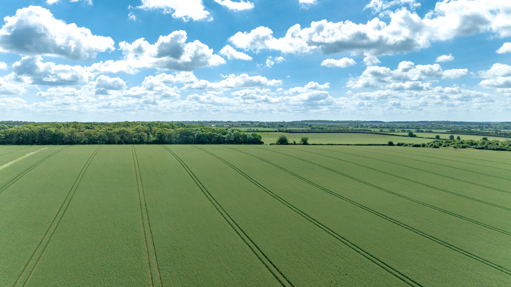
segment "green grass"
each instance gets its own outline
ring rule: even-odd
[[[400,147],[289,146],[90,146],[52,147],[26,158],[0,171],[0,286],[293,286],[507,286],[511,278],[511,153],[473,150],[437,149],[420,149]],[[26,153],[28,147],[9,147],[0,151],[0,155],[13,156]],[[357,142],[364,134],[335,134]]]
[[[350,133],[292,133],[270,132],[260,132],[263,141],[268,144],[271,143],[275,143],[277,139],[280,135],[285,135],[292,144],[294,140],[298,144],[302,137],[308,137],[311,144],[386,144],[392,140],[395,144],[399,142],[410,143],[426,143],[432,141],[428,139],[402,137],[370,134]]]

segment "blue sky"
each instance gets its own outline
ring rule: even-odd
[[[511,0],[491,0],[424,1],[416,0],[280,0],[139,0],[117,1],[82,0],[5,0],[0,2],[0,89],[0,120],[60,121],[181,120],[256,120],[271,121],[311,119],[351,120],[433,120],[510,121],[511,110]]]

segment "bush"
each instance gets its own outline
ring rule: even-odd
[[[413,144],[412,147],[422,147],[422,145],[420,144]]]
[[[280,135],[276,142],[279,145],[285,145],[289,144],[287,137],[285,135],[281,135],[281,137]]]
[[[388,144],[390,146],[394,146],[394,145],[393,141],[389,141]]]
[[[308,137],[302,137],[301,140],[301,144],[304,145],[308,145],[308,139],[309,141]]]
[[[404,146],[404,143],[400,142],[396,144],[398,145],[396,146]]]

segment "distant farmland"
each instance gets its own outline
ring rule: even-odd
[[[294,140],[298,144],[302,137],[309,137],[309,143],[316,144],[386,144],[392,140],[395,144],[399,142],[408,143],[424,143],[431,142],[432,139],[415,138],[411,137],[393,136],[372,134],[356,133],[293,133],[271,132],[257,132],[262,136],[262,140],[266,143],[275,143],[280,135],[285,135],[292,144]]]
[[[274,146],[176,146],[172,145],[88,146],[29,146],[0,146],[0,286],[435,286],[511,286],[511,154],[502,152],[444,149],[418,149],[398,147]],[[395,142],[408,142],[413,139],[395,137]],[[39,151],[17,162],[23,156],[34,151]]]

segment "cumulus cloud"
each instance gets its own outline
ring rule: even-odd
[[[321,66],[332,67],[336,67],[345,68],[349,66],[355,65],[356,63],[353,59],[349,58],[343,58],[338,60],[332,59],[328,59],[324,60],[321,64]]]
[[[481,77],[486,79],[482,81],[481,80],[480,85],[486,88],[496,88],[498,92],[502,92],[509,93],[511,86],[511,66],[506,64],[496,63],[488,70],[479,72],[480,76]]]
[[[138,72],[137,68],[144,66],[134,60],[122,60],[116,61],[112,60],[108,60],[95,63],[88,67],[85,68],[92,73],[97,74],[116,74],[121,73],[134,74]]]
[[[11,78],[9,77],[0,77],[0,95],[18,95],[22,94],[26,92],[26,89],[19,83],[15,82],[8,78]]]
[[[452,54],[448,54],[450,55],[442,55],[436,58],[436,62],[447,62],[452,61],[454,60],[454,56],[453,58]]]
[[[306,85],[303,87],[295,87],[290,89],[286,91],[283,92],[286,94],[300,94],[309,93],[313,91],[315,91],[326,90],[330,88],[330,84],[326,83],[322,85],[316,82],[311,81]]]
[[[180,18],[186,21],[191,19],[195,21],[202,20],[211,20],[213,19],[210,14],[205,8],[202,0],[142,0],[142,5],[137,7],[144,10],[161,10],[165,14],[172,14],[172,17],[176,18]]]
[[[400,62],[397,69],[391,70],[390,68],[377,66],[369,66],[357,80],[350,80],[347,84],[348,87],[357,89],[362,88],[378,87],[384,84],[396,82],[409,82],[407,83],[398,84],[389,86],[389,89],[400,89],[408,87],[413,88],[419,87],[421,89],[425,87],[422,83],[418,82],[429,78],[458,78],[466,76],[468,73],[468,69],[456,69],[444,71],[439,64],[427,65],[416,65],[412,62],[408,61]]]
[[[511,51],[511,42],[506,42],[508,43],[504,43],[503,46],[499,48],[496,52],[499,54],[510,53]]]
[[[299,0],[299,3],[301,7],[306,9],[315,4],[317,4],[317,0]]]
[[[282,56],[276,57],[269,56],[266,61],[265,66],[269,68],[270,68],[276,64],[279,64],[284,62],[285,60]]]
[[[407,5],[411,8],[409,9],[414,9],[420,7],[421,3],[417,3],[417,0],[392,0],[388,1],[384,0],[371,0],[371,2],[364,7],[364,10],[369,9],[373,10],[373,12],[375,12],[379,13],[394,7]]]
[[[422,19],[417,13],[404,9],[388,12],[389,24],[376,17],[364,24],[357,24],[350,21],[332,22],[325,20],[311,23],[310,27],[302,29],[301,25],[296,25],[290,28],[284,37],[279,38],[273,37],[273,31],[266,27],[259,27],[249,32],[238,32],[229,39],[237,48],[248,50],[258,51],[263,49],[280,51],[284,53],[308,53],[314,51],[320,51],[325,54],[348,52],[360,57],[389,55],[417,50],[429,47],[432,42],[445,41],[461,36],[466,36],[484,32],[491,32],[500,37],[506,37],[511,35],[511,24],[507,24],[511,14],[511,2],[506,0],[485,1],[481,0],[460,0],[438,2],[433,10],[428,13]]]
[[[51,62],[42,63],[42,57],[38,56],[33,57],[27,56],[13,64],[13,76],[17,81],[29,84],[38,85],[63,86],[87,84],[94,76],[94,75],[81,66],[57,65]]]
[[[443,73],[443,78],[449,78],[453,79],[460,78],[464,77],[468,75],[468,70],[466,69],[452,69],[450,70],[445,70]]]
[[[270,86],[278,86],[282,84],[282,80],[270,80],[265,77],[257,75],[258,76],[250,76],[246,74],[236,75],[232,74],[227,76],[226,76],[224,80],[217,82],[211,82],[204,80],[200,80],[193,83],[185,86],[184,89],[209,90],[218,90],[218,91],[230,89],[241,88],[257,87]]]
[[[230,10],[237,11],[250,10],[254,8],[254,4],[252,2],[246,1],[235,2],[231,0],[213,0],[217,3],[223,6],[228,8]]]
[[[126,83],[120,78],[111,78],[107,76],[103,75],[101,75],[96,79],[95,84],[94,83],[96,89],[103,91],[118,90],[124,90],[126,87]]]
[[[252,57],[242,52],[236,51],[232,46],[228,45],[225,46],[225,47],[220,50],[219,54],[225,56],[230,60],[243,60],[248,61],[252,60]]]
[[[70,0],[70,2],[75,2],[82,1],[89,5],[93,5],[93,4],[92,0]],[[50,5],[56,4],[57,3],[61,1],[62,0],[47,0],[46,3]]]
[[[30,7],[17,10],[16,15],[4,18],[5,23],[0,30],[0,51],[17,53],[25,55],[44,55],[61,57],[72,60],[93,60],[98,53],[108,51],[114,50],[114,41],[109,37],[105,37],[93,35],[89,29],[77,27],[75,24],[68,24],[55,18],[49,10],[38,6],[30,6]]]
[[[213,50],[206,45],[197,40],[193,42],[186,43],[187,35],[186,31],[175,31],[166,36],[160,36],[157,42],[153,45],[149,43],[143,38],[137,40],[130,44],[126,42],[120,42],[120,48],[124,54],[127,60],[135,62],[137,67],[149,67],[167,69],[182,71],[191,71],[200,68],[220,65],[225,64],[225,60],[220,56],[213,54]]]
[[[6,70],[7,68],[7,64],[4,62],[0,62],[0,70]]]

